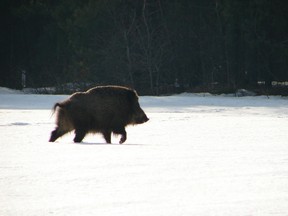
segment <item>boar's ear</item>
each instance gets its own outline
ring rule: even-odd
[[[127,94],[128,101],[132,104],[135,104],[133,103],[137,102],[138,98],[138,96],[136,92],[137,91],[132,90],[130,91],[128,91]]]

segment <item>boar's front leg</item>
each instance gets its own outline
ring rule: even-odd
[[[121,144],[125,142],[127,138],[127,134],[125,128],[123,127],[124,128],[120,128],[118,129],[113,131],[114,133],[122,135],[121,136],[121,138],[119,142]]]
[[[85,136],[87,132],[86,130],[80,129],[76,129],[75,131],[75,135],[74,142],[77,143],[81,142]]]
[[[121,135],[121,138],[119,142],[121,144],[125,142],[127,138],[127,134],[125,130],[124,131]]]

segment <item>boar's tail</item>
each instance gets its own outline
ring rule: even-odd
[[[52,116],[55,112],[57,107],[63,108],[65,106],[63,104],[59,103],[55,103],[55,104],[52,109]]]

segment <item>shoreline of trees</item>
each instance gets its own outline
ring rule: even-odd
[[[0,58],[0,86],[22,89],[21,76],[22,70],[26,71],[26,86],[34,88],[49,86],[60,86],[66,83],[90,83],[102,85],[109,84],[123,85],[133,87],[143,94],[165,94],[175,90],[176,80],[181,89],[187,91],[232,92],[241,88],[250,89],[261,92],[277,92],[287,96],[288,89],[286,85],[271,85],[277,83],[285,83],[288,79],[288,2],[280,0],[276,2],[271,0],[251,0],[247,1],[239,0],[232,1],[226,0],[89,0],[78,1],[74,0],[32,0],[12,1],[4,0],[1,9],[1,24],[2,28],[0,38],[1,47]]]

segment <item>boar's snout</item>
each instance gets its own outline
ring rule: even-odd
[[[141,123],[144,123],[148,121],[150,119],[146,116],[145,112],[144,115],[142,119],[143,122]]]
[[[142,109],[138,111],[134,119],[135,123],[137,124],[141,124],[147,122],[149,119],[146,115]]]
[[[145,113],[141,118],[138,119],[136,123],[141,124],[147,122],[149,119],[146,115]]]

